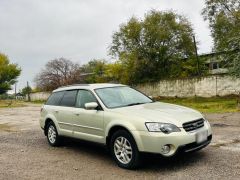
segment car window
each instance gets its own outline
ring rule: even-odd
[[[129,87],[125,86],[121,87],[113,87],[96,89],[95,92],[96,92],[98,96],[106,106],[106,107],[111,108],[121,107],[134,105],[141,104],[149,103],[153,102],[150,98],[138,91]]]
[[[75,105],[76,100],[77,90],[72,90],[70,91],[65,91],[64,95],[60,103],[61,106],[74,107]]]
[[[79,90],[78,93],[77,98],[76,107],[83,108],[85,108],[85,104],[91,102],[97,102],[96,98],[95,97],[90,91],[84,90]]]
[[[60,91],[62,92],[56,92],[51,94],[46,103],[46,105],[53,105],[58,106],[60,101],[62,98],[64,94],[64,91]]]
[[[113,91],[116,89],[111,88],[107,88],[103,90],[102,89],[98,90],[96,90],[96,91],[98,95],[102,100],[107,107],[119,107],[123,105],[123,104],[127,104],[124,101],[122,94],[117,91]]]

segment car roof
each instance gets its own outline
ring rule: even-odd
[[[92,90],[102,88],[112,87],[123,86],[127,86],[122,84],[105,83],[96,83],[94,84],[77,84],[71,85],[60,87],[52,92],[55,92],[68,90],[79,89],[85,89]]]

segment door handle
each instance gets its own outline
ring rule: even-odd
[[[60,111],[56,110],[55,109],[55,113],[58,113]]]
[[[76,117],[77,116],[81,115],[79,113],[75,113]]]

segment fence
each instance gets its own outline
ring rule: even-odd
[[[185,79],[169,80],[163,80],[156,83],[149,83],[137,85],[135,88],[143,92],[148,95],[155,97],[161,96],[172,97],[191,97],[195,96],[206,97],[219,96],[223,96],[240,93],[240,79],[235,78],[225,75],[212,75],[214,76],[209,76],[198,78]],[[50,92],[38,92],[36,93],[30,93],[30,97],[32,101],[45,100],[50,96]]]
[[[227,75],[212,75],[214,76],[209,76],[198,78],[185,79],[169,80],[163,80],[156,83],[151,83],[141,84],[137,86],[136,87],[136,88],[145,93],[154,97],[160,96],[173,97],[188,97],[197,96],[204,97],[219,96],[223,96],[240,93],[240,79],[234,78]]]
[[[31,101],[43,101],[47,100],[51,93],[49,92],[38,92],[34,93],[31,93],[30,96]],[[26,98],[27,99],[28,99],[27,95]]]

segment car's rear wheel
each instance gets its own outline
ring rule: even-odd
[[[140,154],[138,150],[137,146],[134,139],[130,133],[124,130],[119,130],[112,135],[110,145],[111,153],[114,159],[118,165],[119,166],[123,168],[129,169],[133,169],[137,168],[140,164]]]
[[[49,122],[47,125],[47,139],[50,145],[53,146],[58,146],[60,143],[60,138],[57,131],[56,127],[53,122]]]

